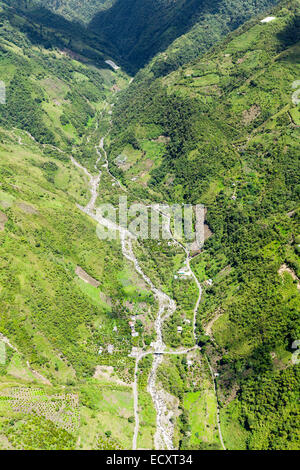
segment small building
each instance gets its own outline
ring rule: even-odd
[[[139,349],[137,347],[133,347],[131,353],[130,352],[129,357],[138,357],[139,355]]]
[[[181,270],[179,270],[178,273],[180,275],[185,275],[185,271]]]
[[[261,19],[261,23],[268,23],[275,20],[276,18],[277,17],[270,16],[268,17],[267,17],[262,20]]]
[[[177,328],[177,332],[180,333],[182,333],[183,329],[181,326],[178,326]]]

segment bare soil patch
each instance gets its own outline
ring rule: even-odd
[[[75,272],[77,276],[85,282],[97,288],[100,286],[100,282],[95,279],[92,277],[80,267],[78,265]]]
[[[153,142],[162,143],[166,144],[170,142],[171,138],[163,135],[162,135],[160,136],[156,139],[152,139]]]
[[[116,384],[123,386],[128,386],[129,384],[123,381],[115,375],[113,375],[114,373],[114,368],[111,366],[97,366],[93,377],[99,379],[103,379]]]
[[[28,214],[39,214],[39,212],[32,206],[26,203],[25,203],[22,202],[17,204],[20,209],[24,212]]]
[[[222,316],[224,312],[219,310],[216,313],[216,314],[204,328],[206,335],[210,336],[211,337],[213,336],[212,329],[215,322]]]
[[[285,264],[284,264],[279,268],[278,273],[281,277],[283,274],[283,273],[287,273],[291,275],[293,279],[297,281],[297,289],[300,290],[300,280],[297,276],[294,271]]]
[[[7,216],[2,212],[0,210],[0,231],[4,231],[5,225],[8,220]]]
[[[204,226],[204,237],[205,241],[210,238],[213,234],[213,232],[211,231],[209,226],[205,223]]]
[[[248,110],[244,110],[243,113],[243,121],[245,125],[247,125],[254,121],[261,113],[261,109],[258,105],[254,105]]]

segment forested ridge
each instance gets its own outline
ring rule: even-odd
[[[111,47],[115,57],[121,60],[128,71],[134,74],[152,59],[154,63],[150,65],[155,76],[165,75],[193,59],[252,17],[271,7],[278,0],[235,0],[231,1],[183,0],[172,2],[165,0],[90,0],[86,1],[70,0],[13,0],[8,3],[30,12],[32,18],[33,12],[46,18],[48,24],[61,21],[53,13],[75,23],[81,22],[86,28],[90,35],[96,34],[99,42]],[[68,23],[62,23],[65,31]],[[43,14],[41,8],[44,8]]]
[[[112,5],[115,0],[36,0],[43,6],[48,9],[52,10],[52,11],[65,17],[70,20],[75,20],[80,21],[84,23],[88,23],[98,12],[104,10]]]
[[[131,66],[132,70],[136,72],[158,53],[162,53],[155,58],[154,73],[159,75],[166,74],[194,58],[251,17],[275,4],[277,0],[263,0],[255,1],[233,0],[229,1],[183,0],[172,2],[168,0],[147,0],[143,1],[135,0],[116,0],[111,8],[96,14],[89,26],[93,31],[100,31],[117,47],[120,54]]]
[[[5,9],[1,14],[6,16],[16,29],[17,32],[22,32],[28,37],[32,44],[39,45],[49,49],[56,48],[71,50],[75,54],[79,54],[84,61],[93,61],[95,65],[100,65],[105,68],[105,60],[112,56],[123,65],[123,59],[118,56],[118,52],[111,42],[104,37],[101,32],[96,32],[90,31],[81,23],[73,17],[70,18],[66,15],[58,14],[55,9],[51,10],[43,3],[38,0],[4,0]]]

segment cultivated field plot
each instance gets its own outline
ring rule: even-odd
[[[42,389],[34,388],[21,388],[18,387],[10,389],[2,390],[0,393],[0,412],[11,412],[28,414],[41,416],[54,423],[59,427],[71,433],[75,432],[79,426],[79,400],[77,394],[46,395]]]

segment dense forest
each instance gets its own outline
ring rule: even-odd
[[[163,53],[155,58],[155,74],[165,74],[188,62],[204,51],[228,33],[236,28],[251,17],[275,4],[277,0],[266,0],[252,1],[236,0],[224,1],[216,0],[212,1],[202,0],[181,0],[174,2],[167,0],[148,0],[144,1],[136,0],[117,0],[111,8],[97,14],[89,25],[93,31],[100,31],[117,47],[120,54],[131,66],[134,73],[143,66],[158,53]]]
[[[78,20],[84,23],[88,23],[96,14],[105,9],[111,7],[111,6],[115,0],[36,0],[43,6],[48,9],[52,11],[65,17],[70,20]]]

